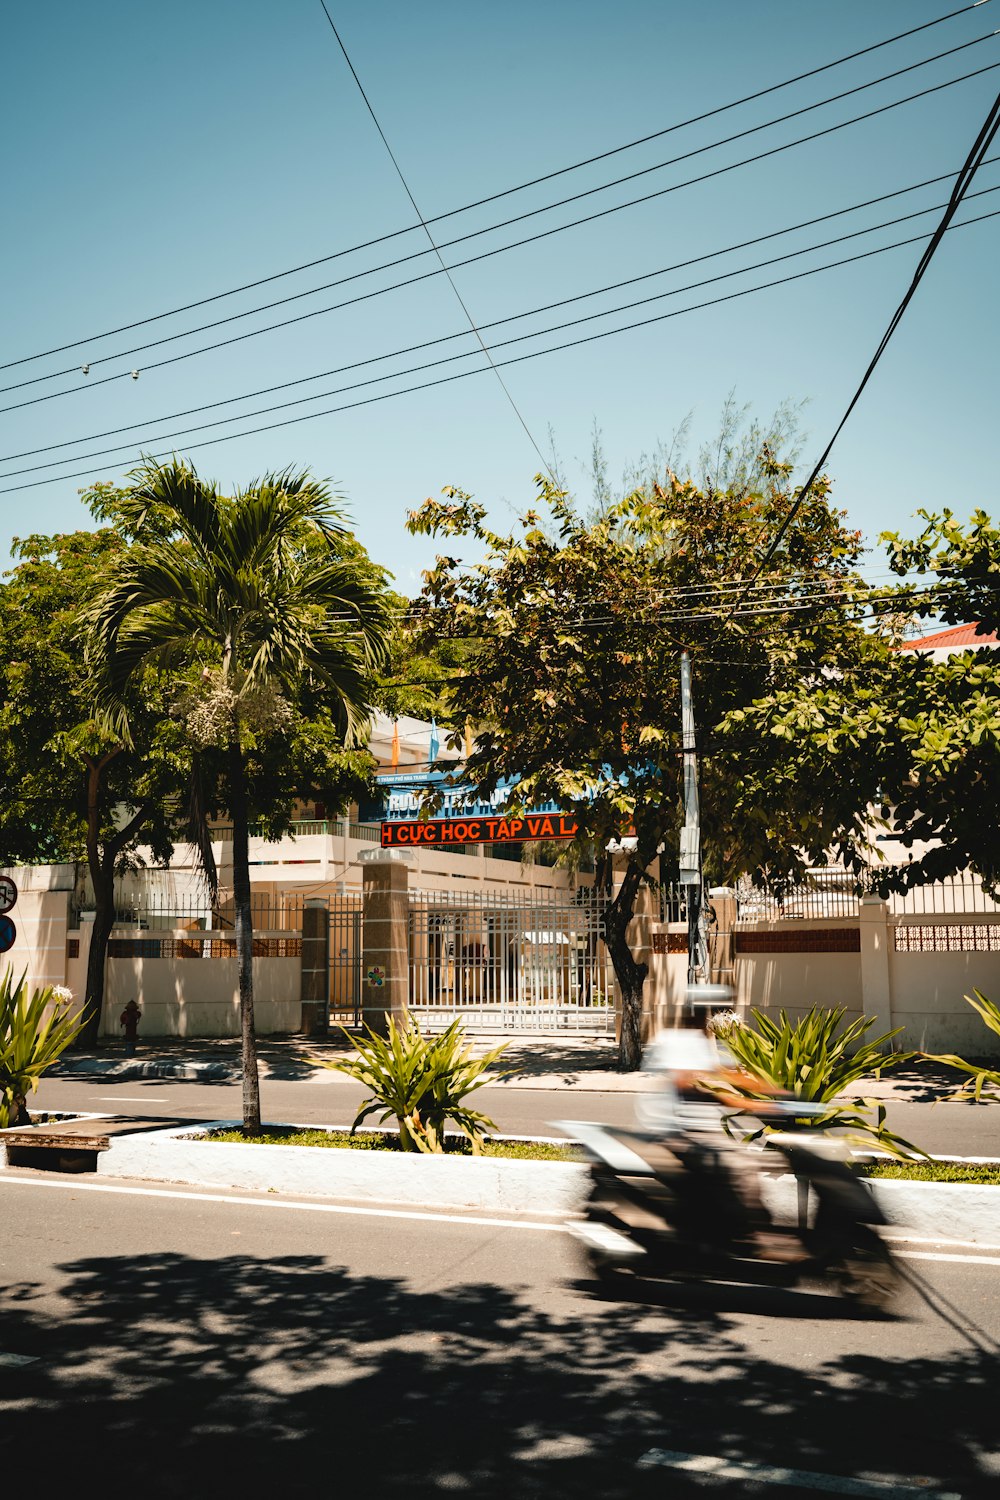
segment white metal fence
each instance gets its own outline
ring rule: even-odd
[[[604,896],[592,891],[566,892],[537,890],[530,893],[495,892],[410,892],[409,1006],[422,1023],[445,1025],[460,1015],[470,1030],[569,1031],[593,1034],[614,1033],[614,985],[610,957],[601,936]]]

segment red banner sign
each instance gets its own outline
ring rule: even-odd
[[[539,840],[567,840],[575,837],[578,830],[577,819],[565,814],[529,813],[522,817],[476,817],[440,819],[383,821],[381,827],[381,842],[383,847],[410,847],[421,846],[444,847],[468,844],[517,842]]]

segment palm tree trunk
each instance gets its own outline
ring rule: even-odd
[[[260,1134],[261,1124],[259,1086],[254,1019],[252,958],[253,952],[253,931],[249,866],[247,797],[243,757],[238,742],[229,747],[231,813],[233,829],[233,880],[242,1046],[243,1112],[243,1133],[248,1136]]]
[[[102,856],[100,836],[100,806],[103,770],[118,753],[117,749],[99,759],[87,758],[87,849],[88,867],[95,894],[95,918],[88,958],[86,985],[83,1008],[84,1027],[74,1045],[80,1049],[94,1048],[97,1044],[104,999],[107,949],[115,919],[114,888],[115,854]]]
[[[74,1045],[77,1049],[91,1049],[97,1046],[104,999],[107,950],[115,919],[113,867],[107,874],[103,869],[90,867],[95,894],[95,916],[88,958],[84,1011],[84,1027]]]

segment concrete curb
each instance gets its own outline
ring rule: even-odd
[[[590,1189],[587,1164],[360,1152],[347,1149],[203,1142],[195,1138],[206,1130],[239,1124],[232,1121],[219,1121],[117,1137],[97,1161],[98,1175],[405,1205],[430,1209],[464,1208],[495,1212],[562,1215],[580,1212]],[[987,1185],[887,1180],[875,1180],[868,1186],[889,1224],[931,1239],[965,1241],[978,1245],[1000,1247],[1000,1188]],[[764,1180],[767,1205],[781,1218],[796,1216],[796,1180],[788,1174]]]
[[[962,1241],[977,1245],[1000,1248],[1000,1187],[973,1183],[947,1183],[876,1179],[866,1183],[889,1226],[906,1230],[921,1238],[944,1241]],[[779,1219],[794,1219],[797,1213],[797,1182],[791,1174],[763,1180],[763,1195],[767,1206]]]
[[[153,1180],[435,1208],[455,1208],[556,1215],[578,1211],[587,1195],[587,1167],[574,1163],[359,1152],[355,1150],[220,1142],[211,1144],[194,1139],[208,1129],[237,1125],[234,1121],[218,1121],[114,1138],[111,1148],[98,1158],[97,1173],[102,1176]]]

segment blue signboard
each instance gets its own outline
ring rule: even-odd
[[[3,915],[0,919],[0,954],[9,951],[15,943],[17,935],[17,930],[13,921],[9,916]]]

